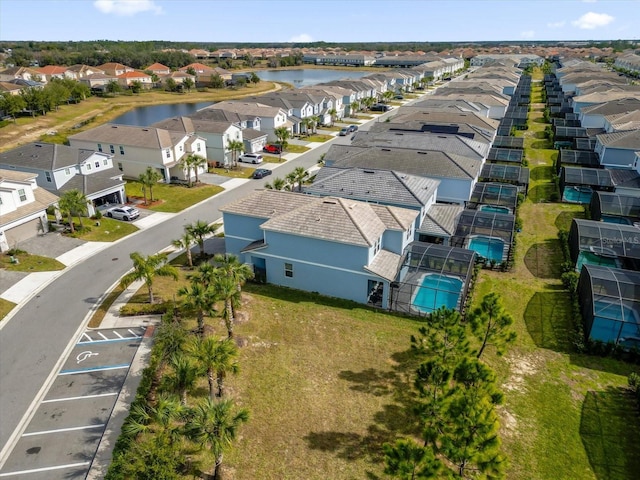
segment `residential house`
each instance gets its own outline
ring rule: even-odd
[[[0,153],[0,168],[18,171],[36,175],[36,182],[38,186],[58,196],[62,196],[67,191],[75,189],[84,194],[88,201],[88,216],[95,214],[95,206],[123,203],[126,199],[124,187],[126,182],[122,179],[122,173],[113,167],[113,154],[100,153],[93,150],[76,148],[58,144],[37,142],[26,144],[11,150]]]
[[[257,190],[248,196],[225,205],[219,210],[223,213],[226,252],[238,256],[241,262],[251,264],[257,279],[269,283],[346,299],[367,304],[373,291],[380,296],[382,308],[387,308],[390,286],[398,273],[402,253],[413,237],[415,218],[419,213],[415,210],[373,204],[337,197],[317,197],[303,194],[273,190]]]
[[[180,132],[186,134],[196,135],[204,139],[206,144],[206,157],[210,164],[220,163],[226,165],[230,164],[232,155],[228,148],[229,141],[238,141],[243,142],[243,130],[236,124],[228,122],[219,122],[196,119],[189,117],[183,116],[181,117],[174,117],[152,124],[151,127]],[[266,134],[262,136],[266,138]]]
[[[0,81],[0,94],[4,94],[4,93],[12,95],[19,95],[24,87],[21,86],[14,83]]]
[[[619,131],[632,130],[640,129],[640,110],[634,110],[634,111],[623,113],[608,115],[604,116],[604,128],[606,133],[611,133]]]
[[[77,64],[67,67],[67,73],[73,76],[74,79],[78,81],[91,75],[98,73],[104,74],[105,72],[95,67],[81,64]]]
[[[159,83],[162,85],[166,85],[167,81],[171,79],[178,85],[182,85],[188,78],[194,83],[191,85],[195,86],[195,81],[196,77],[185,72],[179,71],[175,71],[167,74],[162,74],[158,75]]]
[[[96,91],[103,92],[106,90],[108,85],[112,82],[118,82],[117,77],[104,73],[93,73],[83,77],[78,80],[82,83],[88,86],[92,91]]]
[[[171,69],[167,66],[156,62],[143,69],[144,71],[149,73],[150,74],[154,74],[158,76],[167,75],[171,73]]]
[[[244,100],[224,101],[216,103],[199,111],[191,116],[192,118],[213,119],[211,115],[218,115],[218,118],[223,115],[214,111],[221,111],[230,112],[237,115],[247,123],[245,128],[253,128],[268,134],[268,142],[274,142],[278,140],[275,134],[275,129],[282,127],[286,127],[290,129],[292,125],[288,120],[287,110],[277,106],[268,105],[254,101],[250,101],[243,99]]]
[[[448,89],[440,87],[435,94],[423,101],[418,102],[413,106],[427,106],[429,101],[467,101],[479,106],[484,110],[488,110],[488,118],[501,120],[505,116],[509,103],[509,99],[505,96],[501,94],[478,93],[478,92]]]
[[[21,242],[48,231],[48,225],[46,209],[57,203],[58,197],[39,187],[36,181],[36,174],[4,169],[0,169],[0,251],[5,252],[13,248],[17,248]]]
[[[195,172],[186,170],[182,165],[182,161],[191,154],[206,157],[206,145],[205,140],[197,135],[155,128],[113,124],[105,124],[68,137],[69,146],[111,153],[114,157],[114,163],[125,178],[136,178],[149,167],[158,169],[166,183],[175,180],[183,181],[195,177]],[[198,174],[206,172],[206,165],[198,168]]]
[[[153,81],[151,76],[139,70],[129,71],[117,76],[117,80],[121,87],[125,89],[131,88],[134,82],[138,82],[142,87],[142,88],[149,89],[153,87]]]
[[[575,96],[570,99],[571,107],[574,113],[580,113],[583,108],[590,106],[628,98],[632,97],[636,97],[640,98],[640,86],[630,86],[620,86],[611,88],[605,91],[598,91],[582,95]]]
[[[611,133],[605,133],[596,135],[596,144],[594,150],[599,156],[601,165],[605,168],[638,169],[637,158],[636,152],[640,150],[640,130],[630,130]]]
[[[640,111],[640,96],[635,97],[629,97],[589,106],[582,108],[579,114],[580,125],[584,128],[605,128],[606,121],[605,117],[609,115],[628,113],[634,111]]]
[[[131,67],[118,63],[114,62],[110,62],[98,66],[97,68],[106,74],[111,75],[109,76],[117,77],[126,73],[135,71],[135,69]]]
[[[399,147],[374,147],[334,144],[328,150],[324,159],[326,166],[334,166],[340,168],[351,168],[355,167],[382,170],[391,170],[424,177],[440,180],[440,184],[437,194],[437,201],[441,203],[450,203],[463,205],[470,200],[471,194],[480,174],[483,162],[479,160],[458,154],[435,150],[417,150]]]
[[[48,66],[36,68],[36,69],[40,74],[42,81],[48,82],[55,78],[60,80],[65,79],[75,79],[74,73],[69,71],[67,67],[52,65],[48,65]]]
[[[0,72],[0,81],[9,82],[13,80],[20,79],[29,81],[40,82],[45,83],[46,81],[40,72],[34,68],[26,67],[10,67]]]

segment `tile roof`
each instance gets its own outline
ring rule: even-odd
[[[60,196],[65,192],[74,189],[81,191],[86,196],[90,199],[104,195],[104,192],[123,186],[126,182],[122,179],[121,172],[115,168],[107,170],[94,172],[90,174],[76,174],[58,190],[52,192]]]
[[[0,226],[7,225],[18,220],[29,216],[35,213],[44,211],[51,205],[55,204],[59,199],[57,196],[41,188],[37,188],[33,190],[34,196],[34,201],[22,206],[15,210],[7,214],[3,213],[0,217]]]
[[[218,121],[204,120],[191,118],[191,117],[182,116],[180,117],[173,117],[155,123],[149,126],[156,128],[163,129],[185,133],[190,133],[199,132],[223,134],[234,124],[229,121],[220,122]]]
[[[632,130],[628,131],[622,131],[610,133],[605,133],[596,135],[598,142],[607,147],[626,149],[630,149],[635,151],[640,149],[640,130]]]
[[[376,255],[372,262],[367,266],[364,267],[364,269],[389,281],[394,281],[401,261],[401,256],[382,248]]]
[[[220,212],[267,219],[281,215],[299,207],[306,205],[314,200],[311,196],[303,194],[291,192],[285,192],[274,190],[256,190],[249,195],[229,203],[220,208]]]
[[[324,158],[327,163],[340,168],[351,167],[357,167],[399,171],[410,174],[435,178],[450,178],[473,179],[477,178],[482,167],[482,161],[440,151],[424,150],[414,150],[398,148],[362,147],[338,145],[333,144]]]
[[[411,175],[394,171],[359,168],[342,168],[324,167],[319,170],[313,183],[305,188],[306,193],[325,196],[326,195],[344,197],[362,201],[398,205],[419,209],[431,201],[437,190],[440,181],[426,177]]]
[[[13,170],[5,169],[0,169],[0,182],[5,180],[11,181],[26,182],[35,178],[39,175],[38,174]]]
[[[463,205],[438,204],[434,204],[429,208],[423,221],[417,231],[423,233],[439,236],[450,237],[455,233],[459,216],[464,209]]]
[[[629,97],[627,98],[623,98],[607,102],[601,104],[597,104],[586,107],[581,110],[581,113],[586,114],[593,114],[604,115],[624,113],[636,110],[640,110],[640,97]]]

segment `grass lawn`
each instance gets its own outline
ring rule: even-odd
[[[297,154],[306,152],[310,150],[310,148],[303,146],[299,145],[295,145],[289,144],[286,149],[284,153],[295,153]]]
[[[287,160],[283,157],[267,155],[263,157],[263,161],[267,163],[283,163]]]
[[[3,268],[9,271],[34,272],[55,271],[64,269],[65,265],[58,261],[52,258],[26,253],[20,253],[12,256],[20,262],[18,263],[11,263],[11,258],[9,255],[5,254],[0,255],[0,268]]]
[[[232,178],[250,178],[256,168],[242,166],[242,162],[234,168],[226,168],[222,167],[220,168],[214,167],[209,169],[209,173],[225,176]]]
[[[0,298],[0,321],[3,320],[16,305],[15,303],[8,301],[4,299]]]
[[[300,140],[302,140],[310,142],[324,142],[331,139],[336,138],[332,135],[320,134],[313,134],[307,137],[300,137]]]
[[[223,190],[220,186],[200,184],[196,186],[189,187],[185,185],[167,184],[158,184],[153,187],[153,194],[154,202],[148,209],[154,211],[175,213],[189,207],[215,195]],[[138,182],[134,181],[130,181],[125,184],[125,192],[128,197],[141,199],[143,198],[142,185]],[[145,208],[144,205],[138,204],[137,208]]]
[[[73,234],[67,233],[66,235],[81,239],[86,241],[107,242],[112,242],[138,231],[137,227],[130,223],[116,220],[104,217],[99,220],[100,225],[96,225],[97,221],[89,219],[84,219],[83,222],[88,228],[81,232]]]

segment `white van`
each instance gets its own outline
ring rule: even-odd
[[[263,159],[262,155],[253,153],[247,153],[242,155],[241,155],[238,160],[240,162],[256,164],[262,163]]]

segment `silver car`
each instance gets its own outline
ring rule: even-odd
[[[119,207],[113,207],[108,209],[106,213],[106,217],[127,221],[134,220],[138,218],[140,214],[139,210],[133,207],[127,206],[123,206]]]

